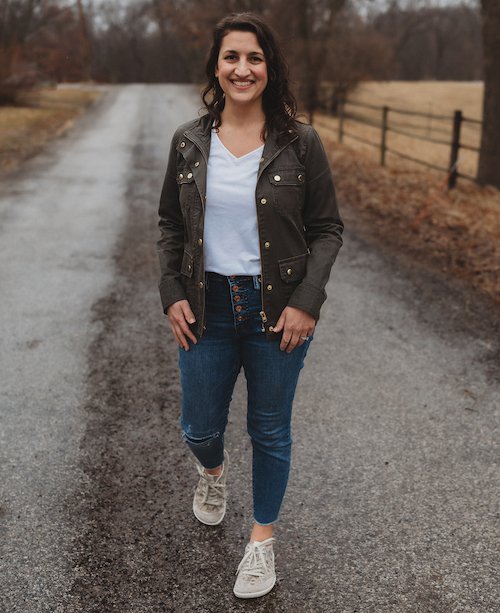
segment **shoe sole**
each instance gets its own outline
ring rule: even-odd
[[[250,599],[260,597],[265,595],[269,593],[274,587],[276,583],[276,578],[275,576],[272,585],[264,590],[260,591],[261,592],[247,593],[240,593],[236,592],[233,588],[233,592],[235,596],[241,599]]]
[[[206,525],[212,526],[219,525],[223,520],[225,516],[226,512],[226,507],[224,508],[224,512],[220,519],[214,522],[209,522],[203,519],[199,516],[198,516],[193,502],[193,513],[198,521],[203,524]]]

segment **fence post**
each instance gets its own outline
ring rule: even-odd
[[[388,127],[388,118],[389,106],[383,106],[382,111],[382,122],[381,131],[382,129],[381,136],[381,149],[380,154],[381,152],[380,162],[381,166],[385,166],[386,142],[386,135]]]
[[[448,181],[448,189],[455,188],[458,175],[458,157],[460,145],[460,135],[462,120],[462,111],[457,109],[454,113],[453,124],[453,133],[451,146]]]
[[[344,110],[344,101],[343,99],[339,101],[338,106],[338,142],[341,143],[343,142],[343,132]]]

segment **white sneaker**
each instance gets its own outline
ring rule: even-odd
[[[219,476],[207,474],[202,466],[197,463],[196,465],[200,478],[195,490],[193,502],[193,512],[197,519],[202,523],[208,525],[217,525],[221,523],[226,513],[226,485],[229,457],[227,451],[224,449],[224,460],[222,473]]]
[[[269,538],[261,542],[255,541],[246,545],[245,553],[237,569],[237,578],[233,589],[234,593],[237,597],[246,599],[259,597],[264,595],[271,591],[275,584],[276,580],[273,546],[274,538]]]

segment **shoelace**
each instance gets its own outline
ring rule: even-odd
[[[237,569],[236,574],[238,574],[241,570],[243,574],[245,574],[257,577],[262,577],[268,572],[268,568],[264,551],[267,547],[267,545],[257,545],[254,543],[248,543],[248,549],[245,553]]]
[[[218,481],[214,479],[210,479],[204,471],[204,469],[197,465],[197,469],[202,479],[202,484],[203,504],[208,504],[214,506],[219,506],[223,504],[224,496],[223,497],[224,487],[224,483]]]

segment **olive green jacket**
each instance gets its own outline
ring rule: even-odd
[[[342,244],[343,223],[339,215],[330,165],[319,137],[313,127],[298,123],[296,130],[279,140],[271,133],[266,139],[258,173],[255,195],[261,258],[262,323],[269,337],[275,337],[272,331],[286,305],[302,309],[318,320],[321,307],[326,298],[325,288],[333,263]],[[205,327],[205,278],[203,244],[207,169],[210,144],[211,119],[207,114],[178,127],[173,137],[159,207],[161,237],[158,243],[161,273],[159,286],[164,313],[176,301],[187,299],[197,320],[191,327],[201,336]]]

